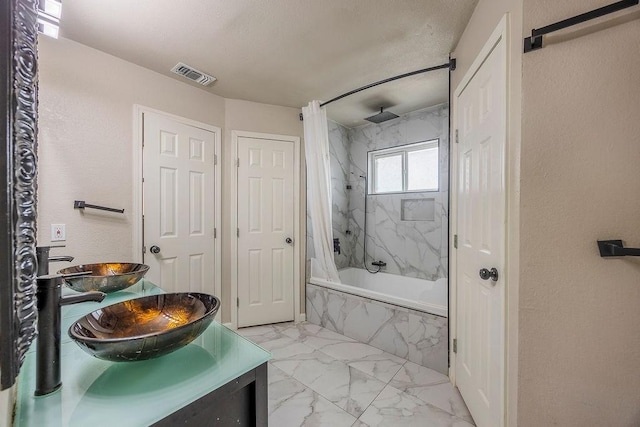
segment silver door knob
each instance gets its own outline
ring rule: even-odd
[[[483,268],[479,271],[479,275],[482,280],[487,280],[491,279],[493,282],[497,281],[499,276],[498,271],[496,268],[492,268],[489,270],[485,268]]]
[[[159,246],[153,245],[152,247],[151,245],[150,251],[151,253],[156,254],[160,253],[161,250]]]
[[[292,238],[288,237],[285,240],[285,242],[288,244],[292,244],[293,241]]]

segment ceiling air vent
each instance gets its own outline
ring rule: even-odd
[[[180,62],[171,69],[172,72],[177,74],[202,85],[206,86],[210,84],[216,80],[216,78],[195,69],[183,63]]]

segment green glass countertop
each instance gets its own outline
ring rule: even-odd
[[[269,360],[271,356],[268,352],[215,321],[210,326],[200,337],[181,349],[160,358],[136,362],[108,362],[93,357],[81,350],[68,336],[67,331],[73,321],[98,308],[136,297],[156,294],[164,292],[146,280],[142,281],[124,291],[109,294],[101,304],[89,302],[63,307],[61,359],[62,388],[47,396],[35,397],[35,344],[28,352],[18,380],[17,408],[14,426],[28,426],[47,427],[70,426],[95,427],[100,426],[135,427],[146,426],[160,420]]]

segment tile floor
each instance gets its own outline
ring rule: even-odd
[[[269,386],[269,425],[276,427],[319,426],[339,427],[344,426],[404,426],[437,427],[444,426],[467,427],[473,425],[473,421],[457,389],[453,387],[446,376],[434,371],[313,324],[304,322],[299,324],[287,323],[239,329],[239,333],[271,352],[273,357],[268,366]]]

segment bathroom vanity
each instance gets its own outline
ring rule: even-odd
[[[68,337],[67,331],[70,325],[80,317],[101,307],[140,296],[159,294],[164,292],[145,279],[124,291],[109,294],[101,304],[92,302],[62,307],[62,388],[47,396],[35,397],[35,344],[28,352],[18,380],[18,393],[14,426],[81,426],[85,427],[114,426],[120,427],[161,426],[267,426],[267,363],[271,354],[215,321],[207,329],[201,336],[183,348],[159,358],[136,362],[110,362],[97,359],[86,353]],[[65,294],[73,294],[71,290],[65,289]]]

